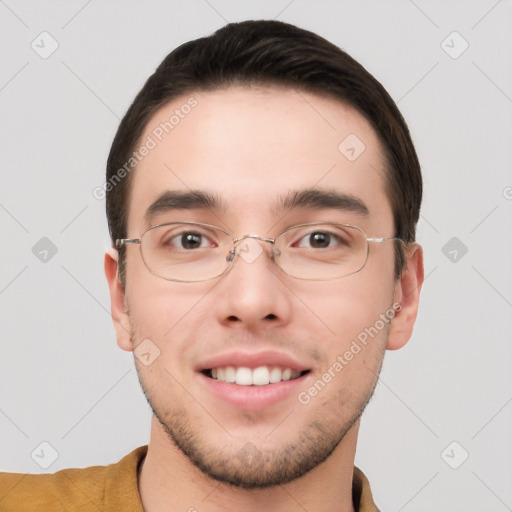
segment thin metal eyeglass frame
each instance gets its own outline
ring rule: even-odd
[[[273,238],[269,238],[254,234],[247,234],[240,237],[232,238],[233,247],[226,257],[228,264],[222,273],[206,279],[196,280],[183,280],[166,278],[154,273],[149,267],[142,256],[143,262],[150,273],[162,279],[169,281],[190,283],[208,281],[224,275],[233,267],[233,263],[237,254],[236,249],[238,243],[248,238],[266,242],[274,245],[277,238],[283,234],[291,230],[296,228],[320,225],[347,227],[355,229],[362,233],[366,239],[367,243],[367,251],[364,263],[358,270],[342,276],[322,279],[314,278],[306,278],[298,277],[288,273],[275,260],[273,251],[269,256],[284,273],[296,279],[307,280],[320,281],[340,279],[358,273],[365,267],[368,260],[369,250],[369,242],[380,243],[391,241],[400,241],[402,245],[406,245],[406,241],[400,238],[394,237],[368,237],[366,233],[362,228],[350,224],[327,222],[315,222],[295,225],[288,227]],[[182,224],[196,226],[212,228],[222,232],[231,237],[231,234],[218,226],[205,223],[201,223],[188,221],[172,222],[154,225],[145,230],[137,239],[116,239],[116,248],[119,249],[128,244],[136,244],[140,245],[142,251],[142,238],[148,232],[159,227]]]

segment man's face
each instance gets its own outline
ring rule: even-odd
[[[270,244],[258,241],[263,251],[256,259],[237,257],[230,272],[210,281],[187,283],[163,280],[149,272],[136,245],[126,247],[127,274],[125,296],[134,348],[149,338],[161,353],[149,366],[136,359],[139,379],[163,430],[195,465],[212,477],[244,487],[262,487],[287,482],[311,470],[335,450],[346,433],[357,430],[358,419],[374,389],[387,340],[389,322],[377,322],[391,308],[395,298],[393,243],[371,244],[367,265],[359,272],[340,279],[317,281],[296,279],[282,272],[269,257]],[[212,224],[229,230],[234,238],[250,233],[272,238],[291,225],[314,222],[345,223],[361,227],[369,237],[393,237],[393,216],[384,186],[384,161],[376,134],[366,120],[354,110],[333,99],[273,87],[251,88],[233,87],[222,91],[198,92],[176,100],[159,109],[150,120],[141,141],[149,136],[158,143],[133,171],[129,204],[128,237],[138,238],[149,226],[169,222],[188,221]],[[354,198],[365,204],[368,214],[349,209],[306,205],[278,211],[283,197],[306,190],[328,191]],[[294,379],[265,385],[241,385],[212,379],[211,369],[222,372],[227,367],[266,367],[278,375],[290,367]],[[200,191],[216,196],[226,208],[195,207],[159,211],[148,220],[145,212],[164,192]],[[198,104],[167,134],[157,130],[193,95]],[[356,350],[353,343],[362,332],[373,327],[372,334]],[[354,161],[362,146],[353,147],[354,135],[364,143],[365,149]],[[353,358],[343,355],[352,350]]]

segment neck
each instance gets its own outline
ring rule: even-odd
[[[145,512],[156,512],[176,510],[195,512],[240,511],[249,512],[265,510],[313,511],[320,510],[327,512],[353,512],[352,493],[352,482],[356,444],[359,425],[359,421],[348,431],[344,438],[327,460],[300,478],[287,484],[265,489],[250,490],[237,488],[217,481],[203,474],[170,440],[157,419],[153,416],[148,451],[139,472],[139,490],[143,506]]]

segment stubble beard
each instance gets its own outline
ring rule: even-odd
[[[358,402],[350,408],[353,412],[341,421],[336,417],[332,410],[345,411],[347,406],[342,389],[337,399],[340,407],[336,408],[331,402],[324,407],[325,414],[322,421],[312,421],[302,428],[293,439],[271,449],[256,446],[249,439],[237,442],[231,439],[232,443],[220,448],[219,443],[209,438],[207,429],[202,430],[191,421],[189,412],[184,408],[172,408],[172,404],[160,405],[142,377],[141,373],[137,367],[138,378],[147,401],[171,442],[206,476],[217,481],[242,489],[264,489],[286,484],[303,476],[326,460],[333,452],[361,416],[373,394],[382,365],[382,357],[374,381],[366,393],[358,398]],[[303,404],[295,407],[305,407]]]

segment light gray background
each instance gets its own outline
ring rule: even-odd
[[[425,194],[418,236],[425,249],[426,276],[417,326],[411,342],[402,350],[387,354],[381,382],[363,420],[356,461],[369,477],[378,505],[388,511],[512,511],[512,420],[511,271],[512,177],[511,173],[512,111],[512,3],[508,1],[371,1],[306,2],[299,0],[244,2],[212,0],[181,2],[20,1],[0,0],[1,37],[0,128],[2,263],[0,268],[1,346],[0,369],[0,470],[37,473],[46,471],[35,463],[52,456],[43,441],[50,443],[59,455],[47,471],[115,462],[137,446],[148,442],[150,413],[138,384],[131,355],[117,348],[109,312],[109,295],[102,267],[104,249],[109,245],[103,200],[94,199],[92,190],[103,183],[105,162],[118,123],[136,93],[165,55],[180,43],[208,34],[228,22],[256,18],[280,19],[317,32],[349,52],[383,83],[395,100],[409,124],[423,167]],[[42,31],[48,31],[60,47],[45,60],[32,47]],[[45,263],[39,260],[31,250],[42,237],[49,237],[59,251]],[[441,249],[454,236],[469,249],[453,263]],[[457,31],[470,46],[459,58],[451,58],[465,43],[451,32]],[[465,449],[470,456],[457,470],[450,467],[461,462]]]

